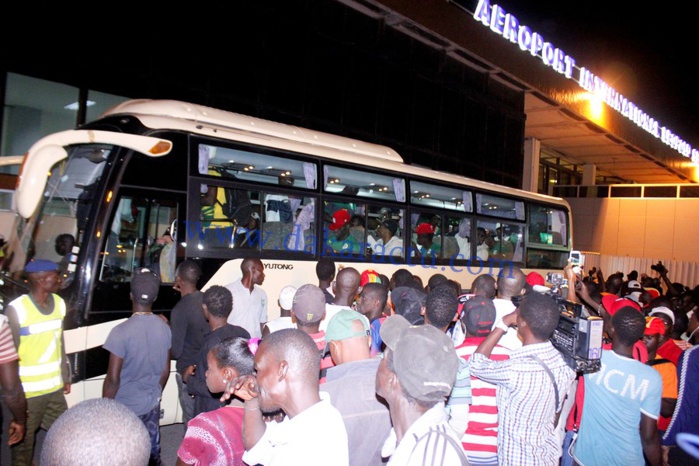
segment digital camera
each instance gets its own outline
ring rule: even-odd
[[[659,273],[660,274],[666,273],[667,272],[667,268],[662,264],[662,261],[658,261],[658,263],[653,265],[651,265],[651,269]]]

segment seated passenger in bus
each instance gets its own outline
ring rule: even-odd
[[[245,226],[239,227],[236,230],[234,247],[239,248],[250,248],[254,249],[259,247],[260,239],[259,229],[260,217],[256,211],[253,211],[248,222]]]
[[[202,185],[201,206],[201,218],[205,245],[213,247],[229,247],[233,233],[233,223],[229,221],[223,212],[223,206],[226,202],[226,197],[224,188],[211,185]],[[210,169],[209,174],[216,176],[221,176],[216,172]]]
[[[482,227],[477,227],[477,239],[476,256],[478,260],[484,261],[488,261],[491,247],[494,246],[494,242],[492,238],[486,230],[486,229]]]
[[[403,243],[402,238],[396,236],[398,229],[398,225],[396,221],[388,219],[379,223],[375,230],[376,233],[379,239],[374,241],[373,237],[369,236],[368,239],[373,254],[383,256],[395,256],[399,257],[403,256]]]
[[[496,234],[493,238],[494,243],[489,252],[489,258],[507,260],[512,260],[514,253],[514,246],[510,239],[510,235],[505,233],[502,226],[498,226],[495,230]]]
[[[362,244],[355,239],[350,233],[350,221],[351,217],[348,209],[341,209],[333,213],[333,220],[328,226],[329,231],[327,242],[327,249],[335,253],[352,254],[360,254],[362,251]]]
[[[470,236],[470,220],[465,218],[460,221],[458,228],[455,233],[454,238],[456,240],[461,258],[466,259],[470,258],[471,253]]]
[[[416,257],[430,256],[435,257],[439,257],[441,252],[441,245],[437,242],[433,242],[435,234],[434,233],[434,226],[430,223],[425,222],[418,225],[415,231],[417,238],[412,244],[411,256]]]

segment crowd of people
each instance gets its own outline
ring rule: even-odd
[[[182,297],[168,319],[151,312],[161,283],[158,273],[140,268],[131,279],[133,316],[113,329],[103,347],[109,352],[109,366],[103,389],[104,404],[85,401],[67,410],[64,395],[69,389],[60,324],[66,308],[55,291],[59,268],[55,262],[36,260],[26,266],[32,291],[9,304],[6,320],[0,320],[0,371],[4,399],[13,416],[9,434],[14,464],[32,464],[34,434],[40,425],[50,428],[41,455],[43,464],[71,464],[80,446],[73,419],[101,410],[133,429],[130,441],[115,433],[101,450],[120,464],[161,464],[158,423],[159,400],[169,374],[170,360],[175,359],[185,433],[177,455],[177,465],[575,465],[695,465],[699,459],[682,446],[686,435],[699,435],[699,355],[695,347],[699,334],[699,290],[669,280],[667,269],[659,263],[647,274],[617,272],[607,277],[595,268],[582,277],[569,265],[563,270],[568,287],[549,286],[538,272],[525,273],[516,266],[503,268],[497,276],[484,274],[474,278],[470,290],[436,272],[424,283],[407,268],[398,269],[390,278],[371,269],[339,268],[328,258],[319,259],[313,279],[301,287],[285,286],[276,298],[281,317],[267,322],[264,267],[259,259],[243,259],[240,278],[226,286],[211,286],[203,292],[196,287],[202,272],[195,261],[187,260],[177,266],[174,282]],[[551,340],[560,323],[563,300],[581,304],[580,320],[604,322],[598,370],[576,371]],[[99,465],[100,447],[84,456]],[[36,359],[44,355],[52,358],[51,370]],[[123,442],[123,451],[114,448],[114,441]]]

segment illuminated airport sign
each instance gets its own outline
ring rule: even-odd
[[[691,145],[647,114],[640,108],[586,68],[576,66],[575,59],[553,44],[549,42],[539,33],[531,30],[528,26],[520,24],[518,19],[496,4],[491,4],[489,0],[479,0],[478,5],[474,13],[474,18],[508,41],[518,45],[521,50],[541,59],[544,64],[569,79],[573,79],[581,87],[587,91],[594,94],[612,108],[661,141],[684,156],[691,158],[692,162],[699,163],[699,149],[693,149]]]

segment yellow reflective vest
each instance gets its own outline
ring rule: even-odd
[[[19,373],[26,398],[31,398],[53,392],[64,387],[61,372],[62,354],[61,338],[62,332],[62,323],[66,313],[66,305],[62,298],[52,293],[54,305],[53,311],[48,315],[41,313],[27,293],[14,300],[10,304],[16,311],[20,328],[20,334],[18,351],[19,357]]]

